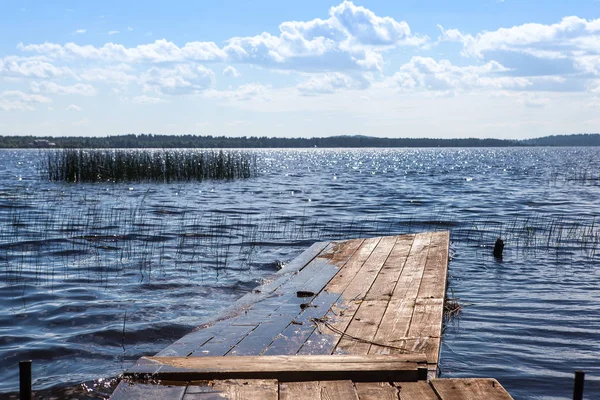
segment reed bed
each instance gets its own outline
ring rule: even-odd
[[[256,160],[254,155],[249,152],[227,150],[157,150],[143,149],[139,150],[117,149],[59,149],[45,152],[44,164],[42,163],[43,173],[50,181],[65,182],[168,182],[202,181],[209,179],[229,180],[250,178],[256,175]]]
[[[326,219],[311,216],[309,208],[283,215],[279,214],[246,215],[205,212],[195,207],[145,202],[145,198],[115,200],[110,207],[97,194],[69,196],[58,190],[42,204],[26,196],[8,200],[14,205],[0,212],[0,276],[7,282],[21,282],[33,278],[45,283],[49,279],[82,279],[99,284],[119,276],[135,276],[141,280],[150,280],[159,274],[186,274],[192,279],[199,275],[216,277],[255,269],[274,270],[288,260],[280,254],[295,254],[315,241],[389,235],[435,230],[451,230],[453,240],[485,250],[490,257],[495,238],[502,236],[510,250],[523,252],[552,251],[559,257],[585,256],[591,261],[597,261],[600,242],[600,228],[593,217],[552,217],[537,215],[506,217],[499,221],[493,218],[480,220],[460,221],[449,219],[452,213],[442,209],[420,218],[366,216],[350,218],[335,216]]]

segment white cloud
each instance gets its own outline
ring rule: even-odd
[[[92,82],[96,81],[121,85],[125,85],[138,80],[137,76],[133,74],[134,68],[126,64],[119,64],[121,65],[116,65],[109,68],[105,67],[95,67],[86,69],[79,74],[79,78],[83,80]]]
[[[111,30],[110,32],[109,30],[107,34],[110,35],[115,35],[120,33],[120,31],[116,30]]]
[[[86,29],[78,29],[72,33],[75,35],[84,34],[86,33]]]
[[[142,96],[137,96],[131,99],[131,101],[137,104],[155,104],[167,102],[165,100],[157,97],[152,97],[145,95],[140,95]]]
[[[74,104],[72,104],[67,107],[66,106],[66,111],[74,111],[78,112],[82,111],[82,108]]]
[[[22,51],[39,53],[54,58],[77,59],[84,59],[111,62],[150,63],[194,61],[222,61],[225,55],[214,42],[190,42],[180,47],[169,41],[162,39],[149,44],[139,45],[135,47],[128,48],[120,44],[107,43],[100,47],[95,47],[91,45],[78,45],[74,43],[68,43],[64,45],[45,43],[37,45],[24,45],[20,42],[17,48]]]
[[[210,87],[214,84],[215,78],[214,73],[209,69],[202,66],[184,65],[179,65],[173,68],[164,68],[152,67],[141,75],[140,80],[144,90],[173,95],[180,94],[190,94],[202,92]]]
[[[232,66],[227,66],[222,72],[224,76],[229,77],[237,78],[241,76],[237,69]]]
[[[211,90],[205,92],[205,97],[212,98],[230,100],[241,102],[253,101],[256,102],[269,102],[270,97],[268,92],[270,88],[261,84],[255,83],[240,85],[237,89],[221,91]]]
[[[462,89],[512,89],[525,88],[533,84],[531,80],[521,77],[501,76],[509,70],[493,60],[483,65],[456,66],[447,60],[437,61],[429,57],[414,56],[408,63],[403,65],[397,73],[391,79],[403,90],[421,90],[444,91]]]
[[[45,96],[34,94],[27,94],[23,92],[14,90],[0,92],[0,110],[7,111],[31,111],[35,109],[35,104],[46,103],[50,103],[53,101]]]
[[[48,62],[39,59],[31,58],[25,58],[10,56],[0,60],[0,76],[19,77],[48,78],[63,76],[73,76],[73,72],[68,67],[57,67]]]
[[[92,85],[79,83],[74,85],[68,86],[64,86],[57,84],[53,82],[43,81],[45,82],[31,82],[31,91],[35,93],[56,94],[64,95],[69,94],[74,94],[86,96],[92,96],[96,95],[97,91]]]
[[[574,16],[564,17],[559,23],[549,24],[529,23],[509,28],[503,28],[493,31],[485,31],[474,36],[470,34],[465,34],[456,29],[446,30],[440,26],[442,32],[440,40],[457,41],[463,43],[463,55],[467,56],[484,57],[486,53],[497,51],[517,52],[539,58],[551,59],[574,58],[590,54],[597,54],[600,49],[600,19],[590,20]]]
[[[134,28],[130,26],[129,27],[128,25],[127,30],[130,32],[134,31]]]
[[[64,45],[49,43],[24,45],[20,42],[18,49],[25,52],[33,52],[53,58],[99,60],[109,62],[155,63],[170,62],[232,62],[262,65],[271,68],[287,70],[314,71],[329,71],[353,69],[381,69],[383,64],[382,52],[396,46],[420,46],[427,42],[427,38],[412,34],[406,21],[397,21],[390,17],[380,17],[364,7],[357,6],[347,0],[342,3],[330,9],[328,20],[316,19],[304,22],[291,21],[282,23],[279,28],[279,34],[275,35],[265,32],[257,36],[235,37],[228,40],[223,48],[212,42],[189,42],[181,47],[164,39],[158,40],[153,43],[128,48],[119,44],[107,43],[100,47],[70,43]]]
[[[299,92],[304,95],[308,95],[327,94],[346,89],[367,89],[370,85],[369,80],[362,76],[354,77],[340,73],[329,73],[325,74],[314,76],[297,86]]]

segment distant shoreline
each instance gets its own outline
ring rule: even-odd
[[[401,148],[502,147],[571,146],[600,146],[600,133],[586,134],[556,135],[522,140],[462,138],[446,139],[416,138],[383,138],[358,135],[306,138],[246,137],[234,137],[216,136],[135,134],[97,137],[0,136],[0,148],[249,148]]]

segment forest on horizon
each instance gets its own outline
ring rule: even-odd
[[[600,133],[588,134],[555,135],[526,140],[462,138],[441,139],[429,138],[383,138],[358,135],[350,135],[326,137],[300,138],[260,137],[253,136],[247,137],[205,136],[184,134],[180,135],[131,134],[100,137],[0,136],[0,148],[316,148],[335,148],[388,147],[392,148],[405,147],[411,148],[426,147],[503,147],[526,146],[600,146]]]

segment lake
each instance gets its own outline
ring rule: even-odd
[[[451,230],[451,259],[449,269],[449,295],[459,298],[463,312],[445,324],[440,365],[443,377],[494,377],[517,399],[567,399],[572,397],[573,370],[586,370],[586,394],[600,393],[600,220],[600,148],[487,148],[483,149],[332,149],[254,150],[259,176],[245,180],[171,184],[127,183],[67,184],[48,182],[39,171],[43,153],[36,150],[0,150],[0,395],[18,392],[18,360],[33,359],[34,390],[45,396],[72,395],[79,398],[103,398],[112,391],[118,375],[141,356],[154,354],[220,311],[265,280],[315,241],[398,234],[432,230]],[[492,257],[493,244],[500,235],[506,242],[502,263]]]

